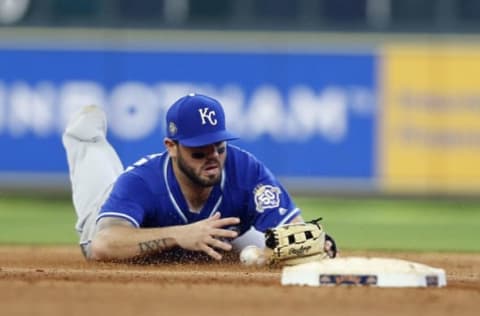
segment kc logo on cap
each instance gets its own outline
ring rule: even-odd
[[[189,94],[176,101],[169,109],[166,116],[166,134],[170,139],[178,141],[181,144],[188,147],[198,147],[228,140],[238,139],[227,130],[225,124],[225,116],[222,105],[215,99],[208,96],[197,94]]]
[[[202,123],[202,125],[205,125],[207,123],[206,120],[212,125],[217,125],[218,122],[215,118],[216,114],[214,110],[210,110],[208,109],[210,108],[206,107],[202,109],[198,109],[199,112],[201,117]]]

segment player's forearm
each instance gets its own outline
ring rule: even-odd
[[[119,260],[150,255],[152,254],[159,253],[178,245],[174,237],[177,234],[182,232],[177,232],[181,226],[175,226],[162,228],[140,229],[132,227],[118,226],[102,230],[97,233],[92,241],[91,259],[103,261],[114,260]]]

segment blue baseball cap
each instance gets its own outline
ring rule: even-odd
[[[198,147],[208,145],[222,141],[238,139],[238,138],[226,130],[224,109],[218,101],[208,96],[193,93],[185,96],[176,101],[169,109],[166,116],[166,133],[167,137],[178,142],[183,145],[189,147]]]

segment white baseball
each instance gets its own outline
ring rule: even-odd
[[[265,262],[265,256],[263,250],[253,245],[252,245],[244,247],[240,253],[240,261],[243,265],[250,266],[255,266],[253,265],[259,266],[263,265]]]

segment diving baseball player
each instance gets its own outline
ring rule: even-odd
[[[204,253],[217,260],[221,260],[224,253],[233,249],[238,251],[251,244],[265,249],[265,232],[292,223],[303,223],[301,213],[286,190],[265,166],[251,154],[229,143],[237,138],[226,129],[224,110],[218,101],[204,95],[190,94],[175,101],[166,114],[166,136],[164,140],[165,151],[144,157],[125,169],[106,138],[106,119],[102,110],[95,106],[87,106],[74,116],[67,126],[63,136],[69,166],[74,206],[78,217],[76,228],[80,238],[80,245],[86,259],[105,260],[121,260],[161,254],[168,251],[184,250]],[[315,250],[323,252],[325,238],[322,234],[321,250]],[[270,242],[272,249],[279,246]]]

